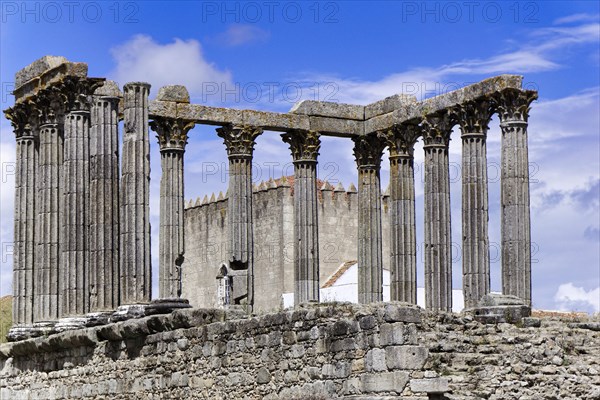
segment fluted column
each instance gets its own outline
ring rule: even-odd
[[[120,299],[119,304],[126,305],[149,303],[151,297],[151,267],[149,205],[150,161],[148,130],[148,97],[150,89],[150,84],[142,82],[133,82],[124,85],[124,124],[122,156],[120,217],[121,221],[120,232],[120,260],[119,281]]]
[[[382,244],[381,199],[380,174],[381,157],[385,146],[384,142],[375,135],[353,137],[354,145],[354,153],[358,168],[358,269],[358,303],[378,302],[383,300],[383,277]]]
[[[90,115],[89,111],[82,109],[68,112],[65,117],[64,128],[64,157],[62,178],[64,182],[61,204],[63,220],[61,226],[61,251],[59,299],[60,303],[59,316],[66,317],[85,314],[89,309],[87,272],[89,265],[89,254],[87,240],[89,233],[89,129]]]
[[[294,266],[295,288],[294,299],[296,305],[307,302],[319,302],[319,252],[318,229],[317,169],[317,159],[319,154],[320,144],[319,133],[312,131],[296,131],[281,135],[283,140],[290,145],[294,166]]]
[[[118,283],[119,271],[119,145],[118,120],[120,92],[116,83],[111,81],[106,81],[103,86],[95,90],[91,112],[90,149],[90,182],[89,273],[89,310],[93,312],[114,310],[118,306],[119,296],[119,287]]]
[[[60,204],[62,197],[60,189],[60,171],[62,167],[63,159],[64,98],[55,90],[46,90],[39,93],[36,103],[42,117],[42,123],[40,127],[39,142],[38,194],[37,219],[36,261],[34,322],[52,321],[58,319],[59,298],[60,236],[61,227],[59,222]]]
[[[537,98],[537,92],[509,89],[500,93],[497,99],[497,106],[501,123],[502,137],[501,170],[501,201],[502,279],[503,293],[517,296],[531,306],[531,245],[528,146],[527,132],[528,118],[531,102]]]
[[[238,126],[228,125],[217,129],[218,135],[224,139],[229,159],[229,180],[228,213],[230,268],[238,275],[233,277],[233,304],[247,304],[251,309],[254,303],[254,272],[253,239],[252,186],[252,161],[255,139],[262,133],[262,129],[250,126]]]
[[[447,114],[441,114],[427,117],[423,124],[423,134],[425,158],[424,207],[424,221],[425,290],[426,308],[436,310],[451,311],[452,305],[452,267],[451,244],[450,195],[448,149],[452,125]]]
[[[181,267],[184,257],[184,155],[188,131],[194,127],[194,122],[177,119],[155,117],[150,126],[156,132],[160,148],[162,174],[160,184],[160,225],[159,248],[159,296],[163,299],[173,299],[181,297]]]
[[[486,137],[489,123],[492,113],[491,103],[487,98],[479,101],[465,103],[456,108],[455,114],[461,127],[462,149],[462,256],[463,278],[463,291],[465,307],[470,308],[476,306],[483,296],[490,292],[490,270],[488,224],[488,193],[487,170]]]
[[[13,327],[25,326],[29,327],[33,322],[34,296],[34,272],[36,196],[37,195],[36,182],[38,158],[36,146],[36,126],[32,122],[32,109],[22,104],[17,104],[13,108],[6,110],[6,116],[11,121],[16,138],[15,202],[14,207],[14,242],[13,265],[13,298],[12,309]]]
[[[414,169],[414,145],[419,134],[418,127],[412,124],[396,126],[382,133],[390,152],[389,158],[390,162],[390,198],[389,202],[390,218],[391,249],[390,268],[391,277],[390,288],[391,301],[401,301],[416,304],[417,300],[417,289],[416,266],[417,261],[416,242]]]

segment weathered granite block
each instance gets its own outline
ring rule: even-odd
[[[409,373],[401,371],[396,371],[394,372],[389,372],[374,374],[364,374],[361,378],[362,389],[363,393],[370,393],[391,392],[402,393],[409,379]]]
[[[389,369],[415,370],[423,368],[429,354],[428,349],[422,346],[391,346],[386,348],[386,364]]]
[[[445,393],[449,391],[449,384],[448,379],[442,378],[428,378],[424,379],[412,379],[410,382],[410,387],[411,391],[415,392],[438,393]]]

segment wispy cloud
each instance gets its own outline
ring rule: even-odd
[[[215,40],[220,43],[232,47],[267,41],[270,36],[269,32],[258,27],[258,26],[246,24],[235,24],[229,26],[226,31],[216,36]]]
[[[547,27],[531,31],[521,45],[517,49],[483,59],[468,59],[436,67],[419,67],[389,75],[377,80],[364,80],[324,74],[307,74],[302,78],[307,81],[326,81],[335,83],[338,89],[337,96],[339,101],[366,104],[397,93],[413,94],[419,99],[453,90],[477,80],[472,78],[488,75],[512,73],[517,74],[544,72],[563,68],[566,59],[562,53],[565,49],[571,50],[573,46],[597,43],[600,41],[600,24],[596,22],[573,26]]]
[[[555,25],[567,24],[575,22],[581,22],[598,21],[600,18],[600,14],[579,13],[556,19],[554,22]]]
[[[111,52],[116,64],[114,69],[108,74],[110,79],[115,80],[121,84],[131,81],[146,81],[152,84],[153,88],[152,93],[156,94],[161,86],[172,84],[181,84],[186,86],[191,93],[200,94],[206,87],[206,82],[230,85],[232,77],[230,72],[219,68],[205,58],[200,41],[175,39],[172,43],[161,44],[154,41],[151,37],[144,35],[136,35],[128,41],[112,49]]]
[[[570,283],[561,284],[558,289],[554,297],[555,300],[559,306],[559,309],[567,311],[576,310],[600,312],[600,287],[586,291],[584,288],[575,286],[573,283],[569,282]]]

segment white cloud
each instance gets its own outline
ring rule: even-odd
[[[570,282],[565,284],[561,284],[555,294],[554,299],[556,302],[559,310],[570,311],[576,311],[580,310],[587,311],[600,312],[600,286],[594,289],[586,290],[584,288],[576,286]]]
[[[558,25],[562,24],[566,24],[575,22],[579,22],[596,21],[600,18],[600,14],[594,14],[578,13],[580,14],[575,14],[560,18],[555,20],[554,24]]]
[[[198,95],[202,93],[208,83],[225,84],[231,88],[231,75],[229,71],[219,69],[212,63],[206,60],[200,43],[192,39],[188,40],[174,39],[172,43],[160,44],[147,35],[136,35],[128,41],[112,49],[111,52],[116,64],[114,70],[109,73],[109,78],[122,84],[132,81],[145,81],[152,84],[151,94],[156,94],[159,88],[165,85],[178,84],[186,86],[191,95]]]
[[[391,74],[380,79],[371,81],[341,77],[333,75],[308,74],[298,81],[303,82],[327,82],[335,84],[338,89],[335,97],[337,101],[359,104],[366,104],[397,93],[401,93],[413,95],[420,99],[436,94],[441,94],[478,81],[474,76],[501,74],[520,74],[550,71],[562,68],[565,60],[561,53],[564,49],[571,51],[573,46],[600,42],[600,23],[591,23],[576,26],[543,28],[532,31],[522,45],[514,50],[483,59],[468,59],[434,68],[419,67],[402,72]]]
[[[270,37],[270,33],[254,25],[242,24],[235,24],[229,26],[226,31],[216,36],[216,41],[231,47],[266,41]]]

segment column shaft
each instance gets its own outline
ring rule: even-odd
[[[249,126],[240,127],[228,125],[217,129],[218,135],[223,138],[227,149],[229,161],[229,182],[228,213],[230,268],[235,272],[236,276],[233,283],[233,304],[245,304],[252,308],[254,301],[254,265],[253,242],[252,175],[252,156],[256,138],[262,133],[262,129]],[[245,285],[243,279],[246,274]]]
[[[433,310],[452,311],[452,263],[451,240],[450,191],[448,149],[452,125],[448,113],[429,115],[423,122],[423,132],[425,159],[424,164],[425,175],[424,190],[424,221],[425,293],[426,307]]]
[[[317,182],[316,161],[296,161],[294,165],[294,217],[295,225],[294,230],[295,302],[297,304],[313,301],[319,302],[319,255],[318,232],[318,215]]]
[[[90,225],[89,248],[90,255],[89,268],[90,312],[114,310],[118,305],[119,297],[119,287],[118,283],[119,271],[119,158],[118,111],[119,97],[113,97],[95,96],[91,111],[90,158]]]
[[[89,265],[88,237],[89,229],[89,111],[72,111],[66,115],[64,123],[64,160],[60,178],[63,182],[63,190],[61,202],[61,248],[59,290],[59,317],[66,317],[85,314],[89,308],[89,295],[87,273]]]
[[[119,304],[124,305],[129,304],[146,303],[150,301],[152,288],[151,281],[150,228],[149,217],[149,196],[150,162],[148,130],[148,97],[150,85],[146,83],[129,83],[124,86],[124,126],[122,158],[120,216],[121,220],[120,233],[120,258],[119,281],[120,299]]]
[[[183,161],[183,151],[162,151],[161,160],[162,173],[160,187],[160,246],[159,250],[160,264],[159,289],[160,298],[176,298],[181,296],[181,268],[184,252],[184,210]]]
[[[486,136],[492,113],[492,106],[489,99],[485,98],[480,100],[466,102],[452,109],[456,118],[459,122],[462,134],[462,251],[463,289],[465,308],[471,308],[477,306],[482,297],[490,292],[490,272],[488,222],[488,197]]]
[[[531,305],[531,243],[530,218],[529,174],[527,128],[528,115],[531,102],[537,98],[537,92],[516,90],[503,91],[498,97],[498,105],[502,134],[501,173],[501,201],[502,279],[503,293],[517,296],[523,300],[526,304]]]
[[[31,324],[33,320],[34,296],[34,256],[35,238],[36,186],[37,163],[38,159],[35,140],[29,132],[17,138],[16,151],[14,236],[13,281],[13,325]]]
[[[465,307],[469,308],[476,306],[483,296],[490,292],[490,272],[488,222],[488,203],[487,164],[485,135],[463,135],[462,150],[462,224],[463,288]]]
[[[501,222],[502,252],[502,271],[503,293],[517,296],[530,305],[531,299],[531,256],[530,221],[527,136],[526,124],[505,122],[501,124],[502,134],[501,187],[501,203],[502,207]]]
[[[320,135],[313,131],[294,131],[282,135],[283,140],[290,144],[290,148],[294,162],[294,277],[295,281],[294,298],[296,305],[310,301],[318,302],[320,297],[319,272],[318,206],[317,187],[317,160],[320,147]]]
[[[425,147],[425,181],[424,188],[425,194],[424,198],[425,218],[425,243],[424,247],[425,263],[425,289],[426,305],[427,309],[450,311],[452,304],[452,291],[451,234],[449,168],[448,153],[447,147],[434,147]]]
[[[50,123],[41,126],[39,140],[39,151],[38,220],[39,226],[36,253],[36,279],[37,283],[35,287],[36,303],[34,321],[44,321],[58,319],[59,271],[60,249],[59,245],[60,229],[59,215],[62,196],[60,190],[60,172],[63,161],[63,126],[58,123]]]
[[[353,139],[355,143],[354,151],[358,167],[358,269],[358,303],[378,302],[383,300],[383,273],[382,250],[381,201],[380,172],[381,158],[384,146],[383,142],[375,136],[362,136]]]
[[[408,157],[396,157],[390,156],[390,216],[391,238],[391,277],[390,288],[391,300],[407,302],[415,304],[417,303],[416,254],[415,194],[414,189],[414,171],[412,154]]]
[[[407,302],[415,304],[417,303],[416,255],[415,195],[414,180],[414,145],[419,133],[418,126],[411,124],[404,124],[379,133],[386,141],[389,148],[390,170],[390,197],[389,201],[390,219],[391,248],[390,269],[391,280],[390,284],[391,300]]]

